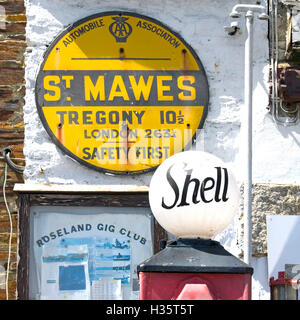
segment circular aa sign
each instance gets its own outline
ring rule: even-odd
[[[223,161],[209,153],[198,151],[186,151],[174,155],[165,161],[158,167],[153,176],[150,185],[149,198],[151,209],[156,219],[161,226],[169,232],[178,237],[183,238],[198,238],[209,239],[224,230],[231,222],[238,209],[240,195],[238,186],[232,173],[228,167]]]
[[[204,69],[197,54],[180,36],[158,21],[138,14],[125,12],[106,12],[93,15],[76,22],[61,33],[49,47],[45,54],[37,77],[35,91],[37,109],[43,125],[54,142],[65,153],[82,164],[96,170],[121,174],[146,172],[157,166],[170,156],[181,151],[195,139],[198,129],[202,128],[207,114],[208,104],[208,83]]]

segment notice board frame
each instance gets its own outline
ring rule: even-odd
[[[99,186],[95,187],[89,186],[65,186],[61,185],[57,186],[51,185],[36,185],[16,184],[14,190],[18,195],[19,221],[19,244],[18,249],[19,259],[17,273],[17,300],[29,300],[29,289],[30,239],[30,208],[33,206],[59,206],[98,207],[115,207],[119,208],[126,207],[150,208],[148,197],[148,186],[127,186],[123,185],[119,186]],[[167,232],[161,227],[153,216],[153,251],[155,255],[160,249],[160,240],[167,240]]]

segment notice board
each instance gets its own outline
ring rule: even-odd
[[[30,210],[30,258],[29,299],[104,300],[139,299],[138,277],[136,271],[136,266],[153,255],[153,223],[150,209],[146,208],[83,207],[37,206],[32,206]]]

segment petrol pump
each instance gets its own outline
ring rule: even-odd
[[[251,300],[251,279],[253,272],[252,268],[226,250],[219,242],[211,239],[216,235],[221,232],[230,224],[238,210],[240,193],[237,183],[231,170],[224,162],[211,154],[199,151],[186,151],[174,155],[166,160],[158,167],[153,176],[150,185],[149,198],[151,209],[156,219],[165,230],[177,238],[168,242],[164,249],[142,263],[137,267],[140,283],[140,300]]]

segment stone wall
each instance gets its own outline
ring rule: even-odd
[[[300,215],[300,185],[276,184],[258,183],[253,185],[253,191],[252,195],[253,199],[252,204],[252,255],[255,257],[261,257],[266,256],[268,251],[267,234],[266,215]],[[241,201],[241,207],[240,214],[238,218],[240,222],[238,230],[238,245],[240,249],[240,256],[242,256],[243,230],[243,207]]]
[[[1,12],[5,12],[5,25],[1,23],[0,36],[0,150],[8,146],[12,148],[13,152],[11,156],[16,164],[20,165],[24,165],[23,147],[24,135],[23,109],[25,92],[24,69],[24,54],[26,46],[26,38],[25,34],[26,20],[25,9],[23,0],[0,0]],[[8,285],[9,299],[16,299],[17,246],[18,218],[17,197],[13,190],[14,184],[23,182],[23,176],[14,172],[8,167],[7,176],[7,180],[5,192],[9,208],[12,215],[13,229],[9,281]],[[6,293],[4,281],[5,279],[7,266],[10,223],[3,196],[4,171],[5,163],[1,156],[0,163],[0,184],[1,188],[0,197],[0,272],[0,299],[6,299]]]
[[[287,215],[300,215],[300,185],[287,185],[265,184],[257,184],[254,186],[253,199],[253,245],[253,255],[258,256],[267,255],[267,242],[266,219],[266,214]]]

